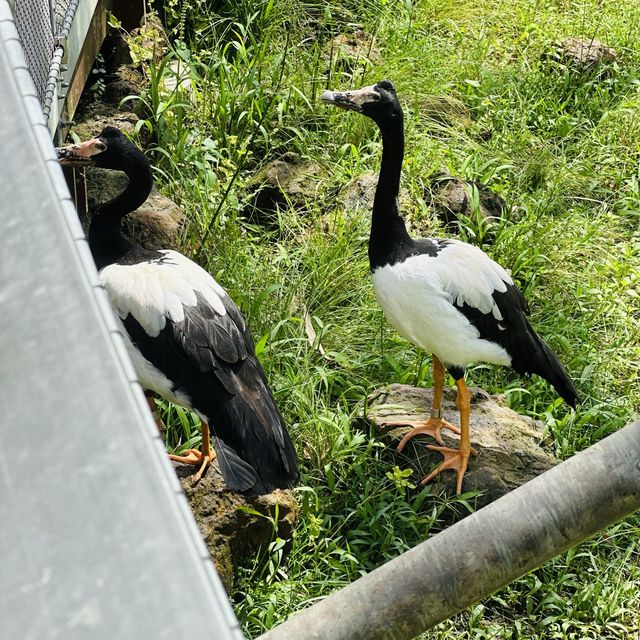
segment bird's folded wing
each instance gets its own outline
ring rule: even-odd
[[[477,315],[491,314],[496,321],[507,320],[505,313],[513,311],[527,313],[526,302],[505,269],[495,262],[479,248],[457,240],[450,240],[434,260],[433,268],[437,271],[440,283],[444,290],[451,298],[451,302],[459,308],[466,308]]]
[[[155,259],[131,265],[112,264],[100,271],[100,277],[114,308],[124,323],[132,338],[147,358],[164,370],[159,361],[174,357],[183,363],[187,362],[201,372],[214,371],[231,394],[235,391],[235,385],[226,366],[243,361],[254,348],[252,338],[240,311],[224,290],[209,274],[187,258],[173,251],[160,251]],[[157,339],[158,355],[148,353]]]

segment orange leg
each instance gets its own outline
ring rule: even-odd
[[[201,465],[193,480],[193,485],[196,486],[215,457],[215,452],[211,449],[209,428],[207,423],[202,422],[202,441],[203,439],[202,452],[195,449],[186,450],[185,455],[177,456],[179,455],[169,454],[169,459],[175,461],[187,464]],[[157,411],[154,396],[146,396],[148,404],[160,433],[164,432],[165,427]]]
[[[185,464],[200,465],[200,467],[193,479],[193,486],[197,485],[203,476],[209,466],[215,457],[215,451],[211,450],[210,439],[210,433],[208,424],[204,420],[201,424],[202,436],[202,450],[190,449],[185,452],[185,455],[176,455],[170,454],[169,458],[174,461],[180,462]]]
[[[458,391],[456,403],[460,413],[461,434],[459,450],[440,446],[427,445],[429,449],[442,453],[444,457],[444,461],[432,472],[422,480],[421,484],[424,485],[444,470],[449,469],[455,470],[457,474],[457,495],[461,494],[462,490],[462,481],[467,468],[468,460],[470,455],[476,455],[476,451],[472,449],[470,441],[469,421],[470,413],[470,393],[463,378],[455,381]]]
[[[427,420],[385,422],[385,426],[413,426],[412,430],[406,434],[397,447],[397,452],[401,452],[407,443],[416,435],[425,434],[432,436],[442,447],[445,444],[441,436],[441,429],[445,428],[459,434],[460,430],[456,427],[443,419],[441,405],[446,372],[444,367],[437,357],[433,355],[434,393],[430,418]]]
[[[149,408],[153,416],[160,434],[164,434],[163,433],[165,429],[165,426],[160,417],[157,411],[157,409],[154,396],[147,396],[146,397]]]

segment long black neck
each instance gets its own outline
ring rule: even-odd
[[[382,135],[383,149],[381,166],[373,206],[371,231],[369,245],[369,253],[370,267],[372,271],[378,267],[397,262],[413,243],[406,229],[405,223],[399,212],[398,199],[400,180],[404,151],[404,134],[402,117],[398,115],[392,122],[385,122],[379,125]]]
[[[131,158],[127,159],[120,168],[129,178],[129,182],[126,188],[117,196],[111,200],[99,206],[92,218],[89,230],[89,245],[95,262],[98,269],[115,262],[136,246],[124,236],[121,229],[122,219],[129,213],[133,211],[146,201],[152,189],[153,181],[150,166],[142,154],[138,152]]]

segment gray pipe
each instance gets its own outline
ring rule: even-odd
[[[617,432],[358,580],[298,614],[261,636],[260,640],[408,640],[446,619],[634,511],[640,507],[640,421]]]

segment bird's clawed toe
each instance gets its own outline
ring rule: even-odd
[[[185,455],[178,455],[170,454],[169,456],[170,460],[186,464],[200,466],[192,481],[192,486],[196,486],[200,481],[208,468],[216,456],[215,452],[211,450],[207,454],[203,454],[202,452],[195,449],[190,449],[185,452]]]
[[[184,455],[179,455],[169,454],[170,460],[186,464],[196,465],[200,463],[202,458],[202,453],[195,449],[188,449]]]
[[[196,486],[200,481],[206,471],[212,462],[215,458],[215,453],[211,453],[213,454],[209,456],[203,456],[202,463],[199,470],[195,475],[192,481],[192,486]]]
[[[421,485],[425,485],[443,471],[449,469],[456,471],[457,477],[457,484],[456,491],[458,495],[462,493],[462,480],[467,469],[468,461],[470,455],[477,455],[476,451],[472,448],[470,452],[465,452],[459,449],[455,449],[431,445],[427,445],[429,449],[441,453],[445,460],[433,471],[421,481]]]
[[[384,426],[391,427],[410,426],[414,428],[406,434],[396,448],[396,452],[400,453],[411,439],[418,435],[429,435],[434,438],[439,445],[446,446],[441,436],[441,430],[444,428],[460,435],[460,429],[454,425],[441,418],[429,418],[428,420],[414,421],[399,421],[385,422]]]

